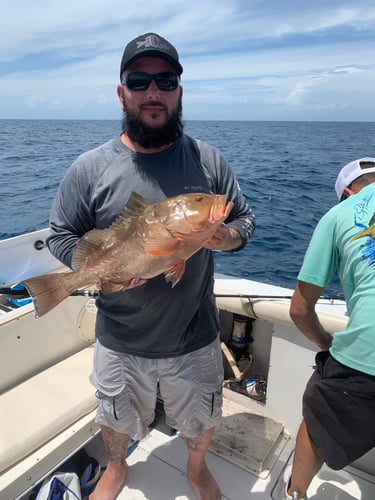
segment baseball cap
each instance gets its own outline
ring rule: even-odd
[[[375,163],[375,158],[371,157],[365,157],[360,159],[353,161],[343,167],[340,171],[335,184],[335,188],[339,201],[344,193],[344,189],[347,187],[355,180],[359,177],[365,174],[375,172]],[[373,167],[365,167],[361,165],[365,163],[373,163],[374,165]]]
[[[131,63],[140,57],[144,57],[148,56],[161,58],[169,62],[175,69],[178,75],[182,75],[183,69],[179,62],[178,53],[173,45],[161,36],[155,33],[145,33],[147,34],[141,35],[129,42],[125,48],[122,58],[120,68],[120,79],[124,71]]]

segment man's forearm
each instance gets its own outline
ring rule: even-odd
[[[330,346],[332,341],[332,337],[330,333],[325,329],[319,320],[318,316],[315,311],[314,312],[310,312],[300,315],[297,314],[291,315],[292,319],[296,326],[301,332],[305,336],[314,343],[322,350],[327,350]]]
[[[230,227],[229,228],[229,234],[221,249],[223,251],[229,251],[234,250],[242,245],[242,239],[238,231]]]

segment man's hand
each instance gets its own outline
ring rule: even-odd
[[[129,283],[128,285],[123,287],[123,290],[131,289],[142,285],[147,281],[146,279],[138,278],[132,278]]]
[[[219,227],[214,235],[205,243],[204,248],[211,250],[215,250],[226,251],[233,250],[237,248],[242,244],[242,240],[238,232],[234,229],[229,227],[223,223]]]

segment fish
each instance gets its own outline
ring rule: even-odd
[[[102,293],[112,293],[125,290],[135,280],[140,282],[164,274],[165,279],[173,287],[180,281],[185,271],[186,261],[194,254],[203,247],[227,218],[233,207],[233,203],[224,194],[188,193],[182,194],[151,204],[136,192],[132,192],[127,203],[119,215],[110,226],[104,229],[93,229],[83,235],[74,249],[71,264],[72,270],[47,274],[26,279],[23,283],[33,300],[36,319],[46,314],[78,289],[99,284]]]
[[[351,238],[351,242],[363,237],[367,236],[374,240],[375,240],[375,213],[374,213],[369,223],[369,224],[368,228],[362,231]]]

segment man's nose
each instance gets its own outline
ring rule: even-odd
[[[155,81],[153,80],[152,79],[148,88],[148,97],[151,98],[153,97],[160,98],[160,91]]]

